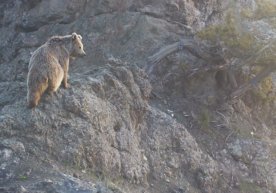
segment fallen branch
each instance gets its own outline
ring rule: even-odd
[[[174,43],[163,48],[159,51],[153,55],[149,57],[149,61],[151,65],[154,65],[158,63],[163,59],[169,55],[177,51],[184,50],[182,49],[188,50],[191,54],[208,62],[216,64],[223,62],[225,62],[220,51],[223,49],[218,49],[218,47],[214,47],[208,46],[204,44],[199,44],[192,38],[186,38],[188,39],[184,39],[179,42]]]
[[[153,65],[157,64],[158,63],[164,58],[169,55],[181,49],[180,43],[178,42],[175,43],[170,45],[169,45],[161,49],[160,51],[149,57],[149,62]]]
[[[274,44],[275,44],[275,41],[270,41],[270,43],[264,46],[255,53],[248,58],[246,59],[242,62],[241,63],[240,65],[243,65],[241,66],[246,65],[253,64],[254,62],[252,61],[255,61],[262,55],[265,50],[269,48]]]
[[[197,74],[201,73],[212,72],[212,71],[214,72],[219,70],[228,69],[226,68],[230,65],[224,64],[226,65],[215,65],[217,66],[211,65],[207,65],[201,68],[197,68],[191,69],[189,73],[186,74],[189,74],[189,77],[192,77]]]
[[[249,81],[242,85],[230,95],[230,100],[238,98],[244,95],[247,91],[251,89],[267,77],[273,72],[276,70],[276,65],[272,64],[274,65],[269,65],[269,66],[264,68],[260,73]]]

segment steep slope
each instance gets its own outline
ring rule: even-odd
[[[241,99],[235,105],[218,101],[223,91],[218,89],[213,73],[206,73],[192,78],[187,76],[187,65],[182,65],[181,61],[187,61],[194,66],[204,64],[203,60],[186,52],[176,53],[152,68],[147,58],[164,46],[190,36],[207,25],[219,21],[227,2],[213,0],[203,1],[155,1],[107,0],[102,1],[74,0],[34,0],[30,1],[19,0],[15,1],[1,1],[0,6],[1,41],[0,50],[0,192],[56,192],[61,193],[74,192],[115,192],[181,193],[186,192],[275,192],[275,141],[275,124],[262,117],[258,120],[254,120],[259,114],[254,115]],[[61,88],[55,96],[45,95],[38,107],[32,110],[26,108],[26,79],[30,54],[35,49],[53,35],[65,35],[75,32],[82,34],[87,57],[71,61],[69,73],[70,89]],[[251,135],[252,130],[257,137]],[[152,71],[146,71],[150,66]]]

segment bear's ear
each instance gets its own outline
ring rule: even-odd
[[[77,35],[80,40],[82,40],[82,36],[81,35]]]
[[[75,40],[77,38],[77,34],[75,33],[76,32],[72,33],[72,40]]]

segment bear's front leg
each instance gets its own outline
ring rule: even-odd
[[[68,77],[69,63],[69,58],[68,61],[67,59],[63,68],[64,72],[63,84],[64,88],[69,88],[70,86],[68,83]]]
[[[70,86],[67,80],[67,73],[64,74],[63,84],[64,88],[69,88]]]

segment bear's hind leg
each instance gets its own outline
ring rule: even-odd
[[[37,106],[39,101],[41,97],[39,93],[38,92],[34,92],[36,93],[28,94],[28,100],[27,98],[28,102],[28,106],[26,107],[30,108],[33,108]]]
[[[32,88],[31,85],[28,89],[27,101],[28,103],[28,108],[33,108],[38,105],[39,101],[40,101],[41,97],[48,87],[48,78],[42,77],[41,77],[37,84],[35,88]]]

